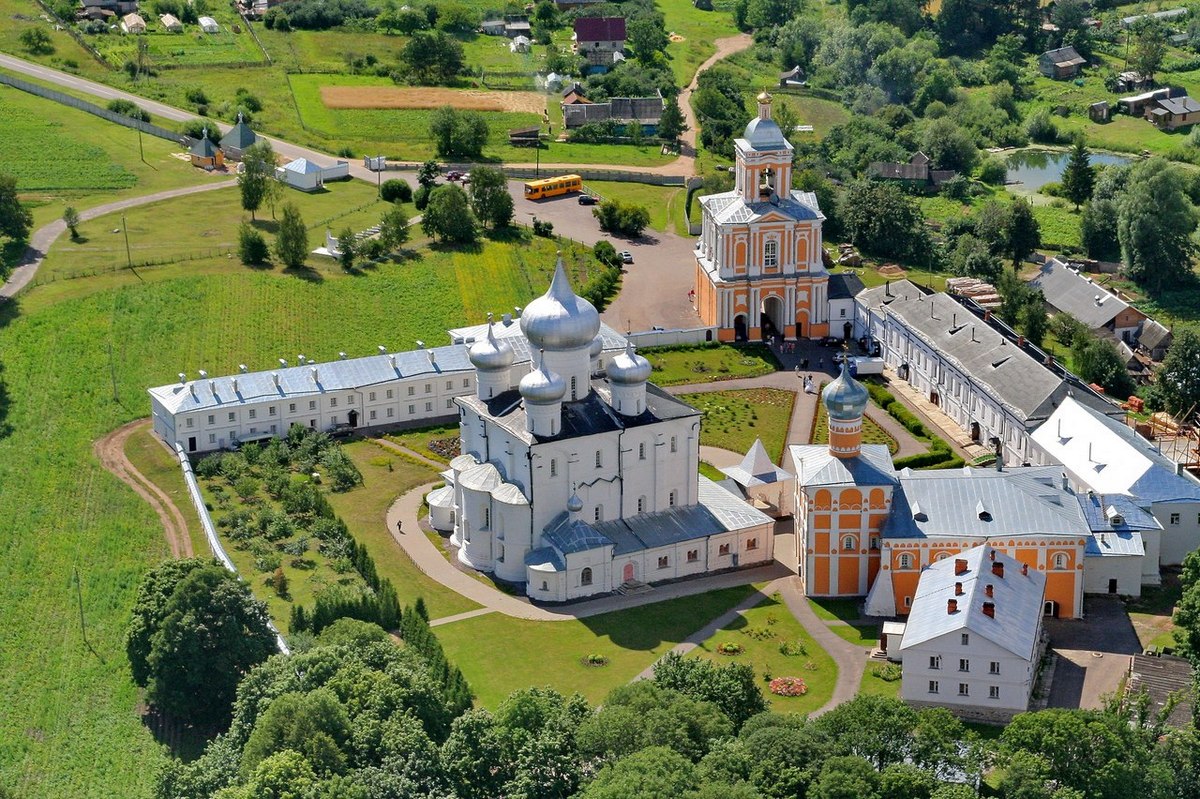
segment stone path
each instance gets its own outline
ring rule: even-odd
[[[67,231],[66,225],[60,218],[34,231],[20,264],[13,271],[9,278],[0,289],[0,301],[12,298],[32,281],[41,265],[47,252],[57,239]],[[236,178],[213,183],[204,183],[176,189],[162,191],[138,197],[127,198],[91,208],[80,213],[80,221],[88,221],[110,213],[177,197],[236,186]]]

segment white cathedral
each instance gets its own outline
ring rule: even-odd
[[[468,350],[476,375],[476,394],[457,397],[462,451],[445,474],[447,485],[428,495],[433,526],[449,532],[462,564],[524,586],[531,599],[560,602],[613,591],[625,584],[650,583],[771,562],[774,557],[773,520],[728,490],[699,475],[700,412],[650,383],[651,364],[629,345],[602,369],[599,313],[572,291],[560,258],[548,291],[525,307],[518,324],[535,356],[514,390],[512,373],[516,356],[509,338],[496,336],[493,327]]]

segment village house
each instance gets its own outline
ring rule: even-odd
[[[828,283],[829,325],[830,335],[838,335],[847,340],[852,340],[866,334],[865,330],[859,329],[854,298],[866,288],[863,282],[855,273],[845,272],[830,275]]]
[[[1073,47],[1067,46],[1042,53],[1038,60],[1038,69],[1044,76],[1054,79],[1068,79],[1076,77],[1087,62]]]
[[[622,17],[582,17],[575,20],[574,27],[575,49],[580,57],[584,58],[588,66],[594,71],[598,69],[607,70],[614,62],[614,55],[622,52],[626,37],[626,20]]]
[[[1040,290],[1051,313],[1068,313],[1090,330],[1129,343],[1135,343],[1141,328],[1149,317],[1090,278],[1056,258],[1047,258],[1029,284]]]
[[[1038,671],[1038,664],[1046,645],[1042,622],[1046,576],[985,543],[932,565],[922,573],[900,646],[902,665],[901,699],[917,707],[943,707],[962,717],[987,721],[1005,721],[1028,708]]]
[[[129,34],[144,34],[146,31],[146,24],[141,16],[136,13],[129,13],[122,18],[120,25],[122,31]]]
[[[509,16],[502,18],[493,18],[485,20],[481,23],[480,29],[484,34],[494,36],[505,36],[509,38],[520,36],[529,37],[531,33],[531,25],[524,16]]]
[[[1173,334],[1170,329],[1153,319],[1148,319],[1142,328],[1137,340],[1139,350],[1146,353],[1153,361],[1158,362],[1163,360],[1173,340]]]
[[[202,136],[192,144],[189,150],[190,163],[194,166],[208,170],[224,167],[224,154],[219,148],[208,136],[208,129],[204,128]]]
[[[1117,102],[1117,111],[1134,116],[1146,116],[1148,110],[1160,100],[1171,98],[1187,96],[1186,90],[1178,87],[1164,87],[1136,95],[1119,98]]]
[[[136,0],[81,0],[81,8],[79,12],[79,16],[90,19],[115,19],[138,11],[138,4]]]
[[[164,14],[159,17],[160,23],[165,31],[175,33],[182,32],[183,26],[179,19],[170,14]]]
[[[897,183],[911,190],[926,191],[937,191],[943,183],[957,175],[955,170],[936,170],[931,168],[931,159],[922,152],[916,152],[908,163],[882,162],[873,162],[869,164],[867,173],[870,178],[883,181]]]
[[[804,73],[800,66],[795,66],[790,70],[779,73],[779,84],[780,88],[793,88],[805,85]]]
[[[276,167],[275,174],[276,178],[287,185],[302,191],[311,192],[323,189],[325,182],[331,180],[349,179],[350,175],[348,161],[337,160],[333,166],[323,167],[314,162],[304,158],[298,158],[281,167]]]
[[[1156,100],[1147,107],[1145,113],[1146,118],[1159,128],[1165,130],[1173,130],[1194,124],[1200,120],[1200,102],[1186,95]]]
[[[645,135],[654,135],[661,118],[664,103],[661,96],[629,98],[612,98],[608,101],[593,103],[572,93],[564,97],[562,109],[565,128],[569,130],[588,124],[612,121],[622,128],[631,123],[639,123]]]

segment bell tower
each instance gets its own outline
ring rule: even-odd
[[[764,92],[757,96],[758,116],[749,123],[744,138],[737,140],[735,146],[735,159],[736,190],[744,201],[750,203],[761,202],[788,196],[791,187],[793,147],[772,119],[772,96]]]

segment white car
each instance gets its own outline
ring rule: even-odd
[[[631,252],[627,251],[622,251],[618,254],[623,264],[633,264],[634,262],[633,256]]]

